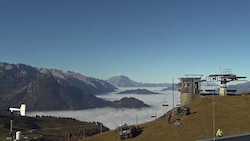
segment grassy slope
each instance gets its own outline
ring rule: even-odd
[[[171,120],[180,119],[181,126],[177,127],[173,124],[168,125],[166,118],[161,118],[151,122],[140,125],[143,131],[140,135],[132,139],[126,139],[133,141],[160,141],[164,140],[183,141],[193,141],[201,139],[213,138],[214,133],[213,128],[213,96],[199,96],[193,101],[189,104],[192,114],[186,117],[180,116],[173,116]],[[250,96],[229,96],[225,97],[219,96],[215,96],[214,100],[215,122],[215,131],[219,126],[223,131],[225,136],[232,135],[249,132],[250,128],[249,124],[250,122]],[[114,131],[104,133],[100,134],[90,137],[86,138],[85,141],[120,141],[118,134]]]
[[[22,131],[23,135],[24,135],[30,138],[37,137],[41,135],[54,141],[55,140],[62,140],[66,138],[67,140],[67,136],[70,132],[71,133],[73,134],[81,132],[84,128],[85,133],[88,134],[93,134],[96,132],[101,132],[97,130],[100,129],[100,125],[96,125],[96,123],[90,122],[84,122],[69,118],[44,117],[35,117],[37,118],[31,117],[16,117],[13,121],[13,133],[15,134],[16,129],[17,130]],[[7,136],[8,138],[9,128],[9,117],[4,116],[0,116],[0,141],[6,139]],[[7,124],[8,128],[5,128]],[[104,128],[102,129],[106,130],[108,129]]]

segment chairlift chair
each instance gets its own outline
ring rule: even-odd
[[[154,114],[152,114],[151,117],[154,118],[157,116]]]
[[[167,102],[163,102],[162,106],[169,106],[169,104]]]
[[[158,117],[157,116],[156,111],[155,111],[151,113],[151,117],[154,118]]]
[[[164,97],[164,100],[162,106],[169,106],[169,105],[165,98],[167,97]]]

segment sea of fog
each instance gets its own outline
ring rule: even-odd
[[[124,97],[133,97],[142,101],[152,107],[146,108],[136,108],[132,109],[122,108],[98,108],[85,110],[63,111],[46,111],[27,112],[27,116],[37,116],[35,115],[44,116],[67,117],[74,118],[82,121],[93,122],[100,122],[110,129],[114,129],[120,125],[125,123],[128,124],[139,124],[151,121],[155,119],[151,117],[155,115],[158,117],[166,113],[166,111],[171,109],[176,105],[180,104],[180,91],[161,91],[165,88],[161,87],[146,87],[144,88],[140,87],[140,89],[146,89],[151,91],[161,93],[159,94],[144,94],[146,95],[138,94],[116,94],[119,92],[126,90],[139,89],[136,87],[119,87],[115,92],[107,93],[101,95],[97,95],[99,98],[110,101],[119,100]],[[170,106],[161,106],[166,103]]]

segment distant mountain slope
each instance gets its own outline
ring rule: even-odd
[[[110,106],[111,103],[98,98],[91,94],[89,94],[94,92],[99,93],[114,90],[115,88],[111,85],[107,83],[100,83],[94,79],[89,79],[89,82],[84,85],[80,88],[80,79],[79,82],[79,87],[75,87],[75,85],[71,85],[69,80],[73,80],[74,77],[65,77],[65,79],[61,79],[52,73],[44,73],[40,70],[27,65],[21,64],[16,65],[5,63],[0,63],[0,98],[1,108],[6,108],[10,106],[18,106],[22,103],[26,103],[28,106],[27,110],[63,110],[92,108]],[[75,76],[74,80],[77,81],[77,79]],[[47,72],[51,72],[48,69]],[[104,89],[105,86],[108,89]],[[83,82],[81,84],[85,83]]]
[[[131,80],[129,77],[122,75],[118,76],[115,76],[108,79],[107,82],[108,82],[116,87],[169,87],[173,84],[167,83],[142,83]]]
[[[60,70],[52,69],[38,68],[37,70],[42,73],[47,74],[51,74],[57,81],[61,83],[65,83],[71,86],[79,88],[87,92],[95,95],[96,94],[97,94],[115,91],[116,87],[115,87],[109,83],[103,80],[98,79],[90,77],[87,77],[79,73],[71,72],[73,71],[64,72]]]
[[[39,69],[23,64],[16,64],[0,63],[0,101],[1,105],[0,110],[7,109],[9,106],[18,107],[24,102],[27,106],[27,111],[42,110],[71,110],[91,108],[106,107],[114,107],[113,103],[109,101],[105,101],[94,96],[94,94],[99,94],[105,92],[110,92],[115,90],[116,88],[104,80],[100,80],[95,78],[86,77],[78,73],[70,72],[65,72],[57,70],[49,69]]]
[[[250,82],[249,81],[247,82],[236,84],[235,86],[231,86],[236,89],[238,94],[240,94],[244,92],[250,92]]]

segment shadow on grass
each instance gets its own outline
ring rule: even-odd
[[[178,118],[174,120],[169,123],[170,124],[176,123],[175,124],[177,123],[175,122],[180,122],[181,120],[182,119]],[[190,116],[188,115],[196,114],[198,112],[196,111],[194,112],[190,112],[190,114],[184,116]]]
[[[191,112],[190,115],[198,113],[197,112],[196,110],[195,112]]]
[[[136,132],[134,133],[133,137],[136,137],[140,135],[143,131],[143,127],[139,127],[141,128],[138,128]]]

